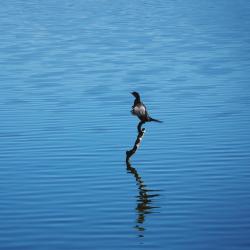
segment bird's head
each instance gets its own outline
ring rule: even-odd
[[[131,93],[135,98],[139,98],[140,96],[138,92],[131,92]]]

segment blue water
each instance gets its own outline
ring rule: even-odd
[[[192,250],[241,250],[250,248],[250,78],[250,2],[246,0],[192,0],[122,1],[94,0],[28,1],[13,0],[2,1],[0,11],[0,222],[0,249],[41,250],[151,249]],[[125,162],[125,151],[132,148],[137,135],[136,127],[138,122],[130,113],[133,98],[130,91],[139,91],[153,118],[164,120],[163,124],[151,123],[145,125],[146,131],[140,148],[132,158],[129,167]]]

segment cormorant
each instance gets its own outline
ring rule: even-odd
[[[141,122],[146,123],[144,122],[149,122],[153,121],[158,122],[163,122],[149,116],[146,106],[142,103],[140,97],[139,93],[135,92],[130,93],[135,97],[134,105],[132,107],[131,113],[139,118]]]

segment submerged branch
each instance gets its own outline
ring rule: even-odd
[[[136,168],[132,167],[129,160],[130,160],[131,156],[135,154],[138,149],[140,145],[145,132],[145,128],[141,128],[145,122],[141,121],[140,121],[137,127],[138,132],[136,140],[132,149],[127,151],[126,152],[126,161],[127,171],[133,175],[136,181],[136,183],[138,187],[138,196],[136,209],[137,213],[137,218],[135,227],[140,233],[139,232],[139,237],[143,237],[143,232],[145,229],[143,225],[146,215],[152,213],[152,209],[157,208],[153,206],[152,205],[152,198],[156,196],[158,196],[158,194],[149,194],[150,190],[147,189],[141,177],[137,171]]]

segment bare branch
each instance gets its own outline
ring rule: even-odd
[[[137,127],[138,131],[138,134],[134,145],[132,149],[128,151],[126,151],[126,162],[128,162],[132,155],[136,152],[140,145],[145,132],[145,128],[142,128],[142,125],[146,122],[140,121]]]

